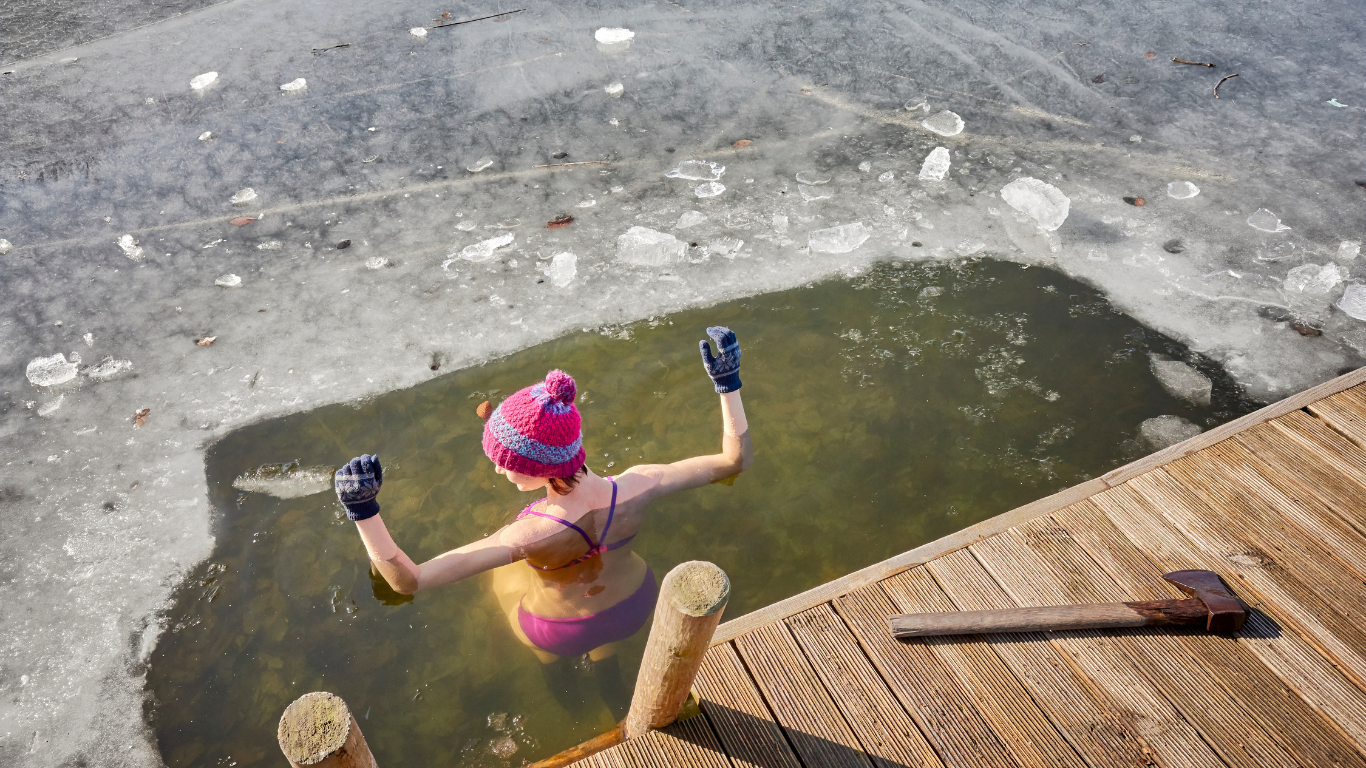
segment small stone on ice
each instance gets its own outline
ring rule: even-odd
[[[206,131],[199,135],[198,140],[202,142],[207,142],[213,138],[213,133],[210,131]]]
[[[566,287],[575,279],[577,271],[577,256],[569,252],[554,254],[546,274],[555,286],[562,288]]]
[[[240,206],[245,205],[257,199],[258,195],[252,188],[244,188],[235,193],[230,199],[232,206]]]
[[[1349,262],[1353,261],[1360,255],[1361,247],[1361,241],[1342,241],[1339,246],[1335,256],[1338,261]],[[0,241],[0,254],[6,253],[8,250],[6,241]]]
[[[676,178],[699,181],[718,181],[724,175],[726,168],[718,163],[698,160],[687,160],[679,163],[676,167],[665,174],[667,178]]]
[[[279,90],[287,92],[295,92],[305,90],[307,87],[307,83],[305,78],[297,78],[297,79],[281,85]]]
[[[130,234],[125,234],[118,239],[117,243],[127,257],[136,262],[141,262],[144,257],[144,250],[138,245],[138,241]]]
[[[1336,304],[1340,310],[1357,320],[1366,321],[1366,285],[1352,284],[1347,286],[1343,295]]]
[[[12,243],[6,239],[0,237],[0,255],[8,254],[13,249]]]
[[[1050,231],[1057,230],[1067,218],[1070,207],[1070,199],[1055,187],[1032,177],[1022,177],[1006,185],[1000,192],[1002,199],[1014,209],[1034,219],[1043,230]]]
[[[488,156],[484,156],[467,166],[467,171],[474,173],[478,173],[490,167],[494,164],[494,158]]]
[[[1162,415],[1145,420],[1139,426],[1139,436],[1141,441],[1150,451],[1158,451],[1185,441],[1203,432],[1199,426],[1181,417],[1173,415]]]
[[[1169,197],[1176,199],[1187,199],[1195,197],[1200,193],[1200,189],[1194,184],[1188,181],[1175,181],[1168,184],[1167,190]]]
[[[826,184],[831,180],[831,176],[812,171],[803,171],[797,173],[795,177],[800,184],[811,185],[813,186]]]
[[[858,166],[859,172],[867,173],[871,171],[872,165],[870,161],[862,161]]]
[[[1321,295],[1326,294],[1347,277],[1335,263],[1322,266],[1314,264],[1305,264],[1289,270],[1283,284],[1285,290],[1313,295]]]
[[[215,281],[215,285],[221,287],[230,289],[242,286],[242,279],[238,275],[229,273],[219,276]]]
[[[492,259],[496,250],[508,246],[514,241],[515,236],[509,232],[465,247],[459,252],[458,258],[475,263],[480,263]]]
[[[202,90],[215,82],[218,78],[218,73],[214,71],[201,74],[193,78],[190,82],[191,88],[195,90]]]
[[[708,198],[717,196],[725,192],[726,186],[714,181],[704,183],[697,186],[694,190],[694,195],[699,198]]]
[[[68,382],[77,377],[77,364],[73,362],[68,362],[64,354],[58,353],[48,357],[33,358],[26,366],[26,376],[33,385],[40,387],[50,387]]]
[[[798,189],[801,196],[805,202],[810,202],[832,198],[833,192],[828,188],[816,187],[799,184]]]
[[[1177,398],[1198,405],[1209,405],[1211,401],[1212,383],[1210,379],[1191,366],[1179,361],[1163,360],[1153,356],[1150,361],[1152,371],[1160,384],[1168,393]]]
[[[611,97],[620,97],[624,91],[624,85],[620,82],[614,82],[604,87],[604,90],[607,95]]]
[[[641,226],[634,226],[617,238],[617,261],[646,266],[664,266],[679,263],[685,259],[687,244],[671,235]]]
[[[870,234],[861,221],[853,223],[810,232],[808,238],[808,245],[812,251],[817,252],[841,254],[850,252],[858,248],[869,238]]]
[[[951,111],[945,110],[923,120],[921,125],[928,130],[942,136],[953,136],[962,132],[965,124],[959,115]]]
[[[695,211],[686,211],[680,217],[675,226],[678,229],[683,229],[698,225],[706,221],[707,217],[702,213]]]
[[[882,174],[878,177],[878,181],[884,183],[891,182],[894,178],[894,172],[888,171]]]
[[[1263,208],[1258,210],[1247,219],[1247,223],[1254,228],[1262,231],[1274,233],[1289,230],[1290,227],[1283,225],[1278,217],[1275,214]]]
[[[426,38],[428,34],[428,30],[423,27],[414,27],[409,30],[410,35],[416,38]]]
[[[595,40],[600,43],[607,44],[615,44],[629,41],[634,38],[635,33],[629,29],[619,28],[608,28],[604,27],[598,29],[595,33]]]
[[[918,178],[925,181],[939,181],[944,179],[951,165],[951,156],[949,150],[944,147],[936,147],[926,158],[919,173]]]
[[[374,270],[378,270],[390,265],[390,261],[387,257],[377,256],[366,258],[365,265],[368,269]]]

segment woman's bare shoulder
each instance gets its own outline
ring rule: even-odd
[[[622,493],[622,498],[618,501],[625,501],[649,493],[658,487],[667,469],[667,465],[655,464],[647,464],[630,467],[616,476],[617,483]]]

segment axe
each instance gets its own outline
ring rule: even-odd
[[[1174,625],[1204,625],[1209,632],[1232,633],[1241,630],[1250,608],[1233,594],[1217,574],[1207,570],[1182,570],[1162,576],[1190,597],[1183,599],[1040,607],[1026,607],[994,610],[896,615],[889,618],[892,635],[898,639],[948,635],[1069,630]]]

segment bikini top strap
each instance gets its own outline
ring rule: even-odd
[[[519,518],[526,514],[530,514],[556,521],[574,530],[581,536],[591,549],[595,548],[593,541],[585,531],[575,524],[556,516],[534,510],[528,506],[519,516]]]

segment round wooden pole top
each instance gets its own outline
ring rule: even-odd
[[[725,572],[713,563],[702,561],[688,561],[678,565],[667,574],[661,586],[661,591],[679,611],[688,616],[697,617],[709,616],[721,610],[727,603],[730,590],[730,582]]]
[[[279,745],[287,758],[297,765],[312,765],[320,762],[340,750],[346,742],[350,730],[351,714],[344,701],[333,694],[325,692],[312,692],[299,697],[287,707],[280,720],[278,730]]]

